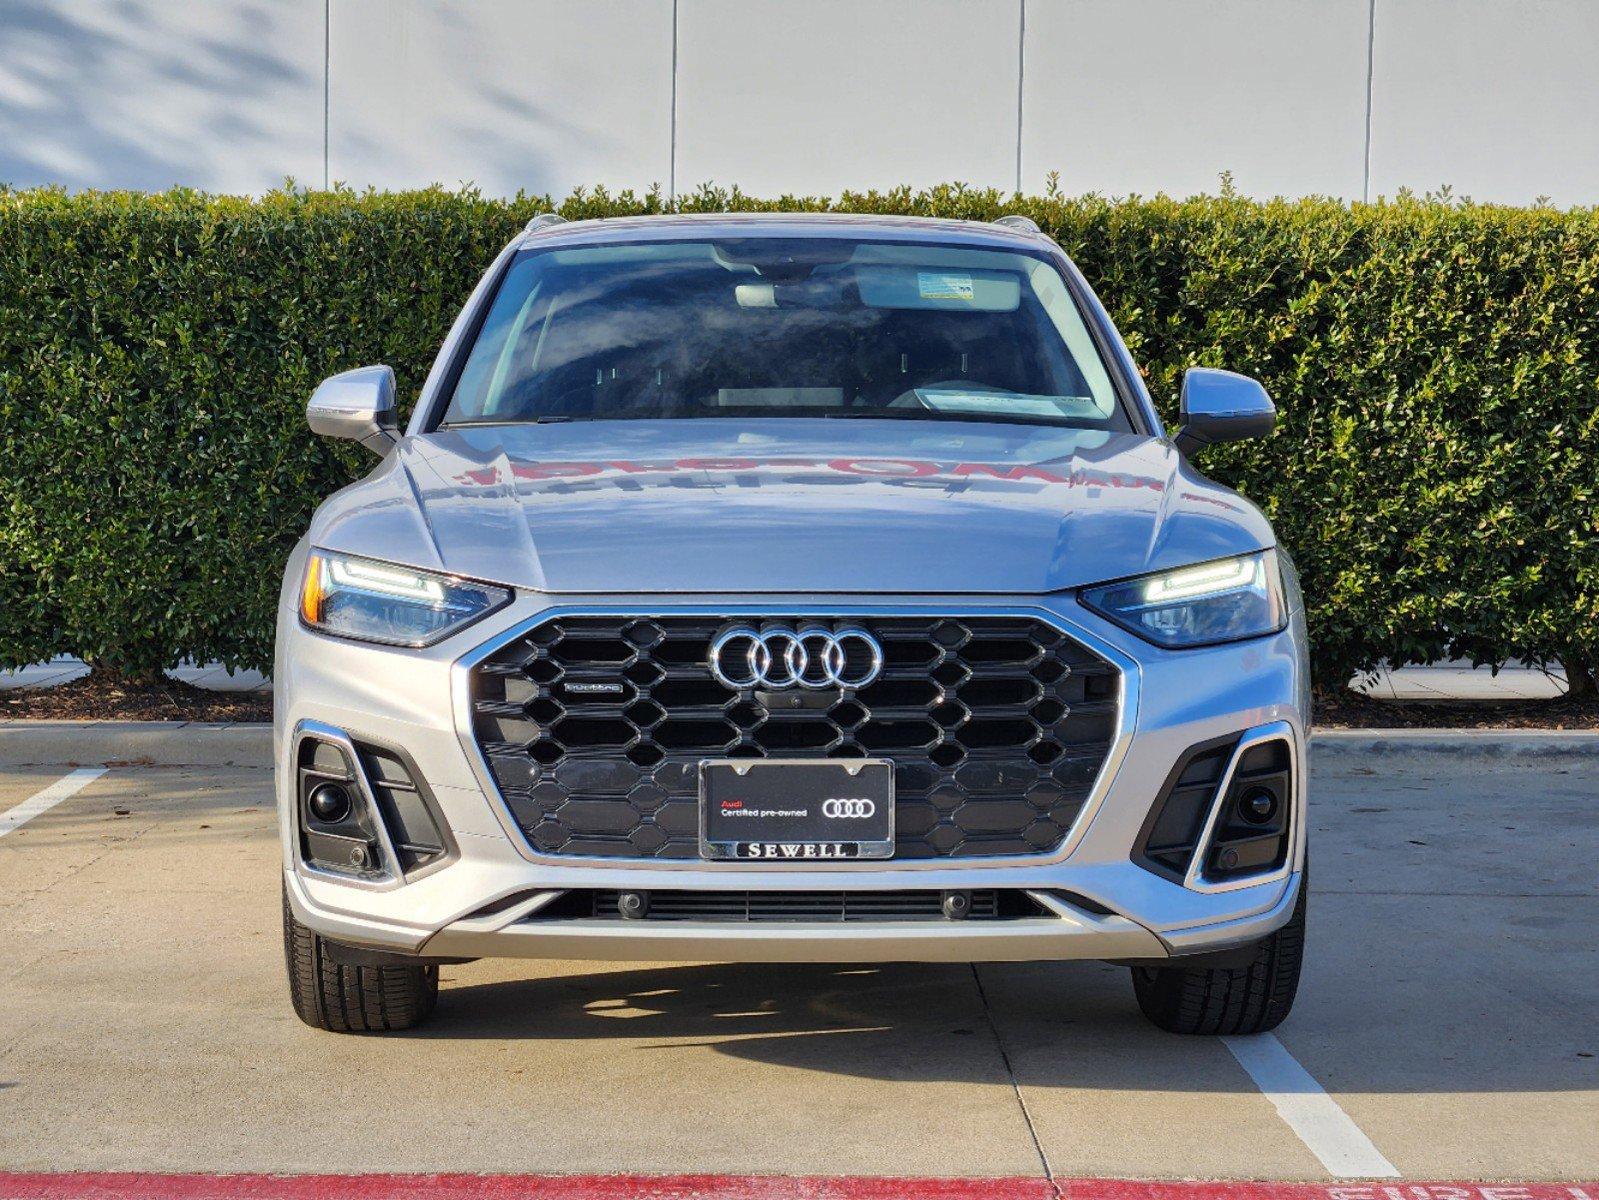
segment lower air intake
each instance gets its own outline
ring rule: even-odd
[[[945,921],[942,892],[934,890],[902,891],[656,891],[648,892],[647,921],[702,921],[727,923]],[[536,922],[581,919],[622,919],[621,891],[578,889],[567,892],[530,918]],[[965,920],[993,921],[1050,915],[1024,892],[1016,889],[983,889],[970,892],[971,909]]]

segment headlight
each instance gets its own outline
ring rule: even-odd
[[[1080,594],[1084,604],[1125,628],[1162,647],[1178,648],[1208,645],[1275,633],[1287,622],[1280,572],[1274,551],[1265,551],[1087,589]]]
[[[510,602],[510,589],[337,553],[314,551],[308,557],[300,598],[300,615],[305,624],[320,631],[344,637],[415,647],[426,646]]]

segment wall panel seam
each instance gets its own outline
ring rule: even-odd
[[[1018,194],[1021,192],[1023,179],[1023,138],[1025,90],[1026,24],[1027,0],[1018,0],[1019,8],[1018,63],[1015,189]]]
[[[1377,0],[1368,0],[1368,27],[1365,96],[1365,117],[1362,198],[1364,202],[1370,202],[1373,126],[1374,58],[1375,23]]]
[[[668,192],[669,204],[675,208],[676,194],[676,181],[675,177],[678,133],[678,82],[679,60],[679,0],[672,0],[671,57],[670,113],[669,124],[669,169]]]
[[[330,187],[330,99],[331,77],[331,0],[324,0],[324,75],[322,125],[323,147],[323,189],[327,191]]]

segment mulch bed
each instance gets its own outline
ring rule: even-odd
[[[0,691],[0,717],[11,719],[100,720],[175,720],[209,722],[268,722],[272,717],[271,693],[234,693],[211,691],[169,678],[149,681],[109,680],[90,675],[58,686]],[[1599,699],[1491,702],[1470,701],[1415,703],[1375,700],[1351,691],[1336,695],[1318,694],[1315,701],[1315,725],[1327,729],[1402,728],[1599,730]]]
[[[269,722],[273,714],[270,692],[222,692],[205,689],[170,678],[151,680],[109,680],[91,675],[49,687],[0,691],[0,717],[7,719],[240,722]]]
[[[1316,694],[1313,717],[1317,729],[1401,728],[1599,730],[1599,698],[1574,700],[1562,697],[1554,700],[1402,702],[1379,700],[1350,691],[1335,695]]]

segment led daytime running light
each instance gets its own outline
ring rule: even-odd
[[[1221,594],[1257,583],[1262,566],[1260,558],[1248,557],[1185,569],[1154,577],[1146,582],[1143,592],[1144,606],[1150,607],[1207,596]]]
[[[443,585],[438,579],[372,563],[340,558],[328,558],[326,564],[333,582],[344,587],[357,589],[370,593],[438,607],[444,607],[445,597]]]

